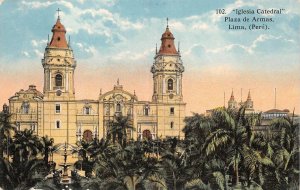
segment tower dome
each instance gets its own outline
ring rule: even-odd
[[[60,18],[59,15],[55,24],[52,28],[52,34],[53,32],[52,38],[50,42],[49,47],[64,48],[68,48],[68,44],[65,36],[66,32],[66,30],[64,26],[60,21]]]
[[[158,53],[158,54],[167,55],[178,55],[178,51],[177,51],[175,46],[174,43],[174,39],[175,39],[169,28],[168,23],[165,31],[162,35],[161,40],[161,44],[160,49]],[[168,19],[167,20],[168,22]]]

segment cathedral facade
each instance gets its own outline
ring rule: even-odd
[[[27,90],[21,90],[13,96],[9,98],[9,110],[12,115],[11,120],[18,128],[18,130],[31,129],[39,136],[43,136],[47,135],[53,138],[55,143],[66,143],[74,144],[81,140],[90,141],[95,138],[106,138],[109,132],[111,122],[119,115],[126,116],[129,120],[129,124],[136,130],[127,130],[128,136],[133,140],[164,138],[172,137],[183,138],[184,136],[182,129],[184,127],[185,109],[186,105],[183,100],[182,87],[182,75],[184,71],[184,67],[181,58],[180,51],[175,48],[174,39],[175,39],[168,26],[162,35],[160,48],[154,57],[154,62],[151,68],[151,72],[153,76],[153,93],[151,101],[142,101],[133,93],[126,91],[118,81],[111,91],[104,93],[100,92],[98,99],[94,100],[85,99],[81,100],[76,99],[74,83],[77,62],[76,62],[73,51],[65,36],[66,30],[59,17],[52,29],[52,36],[51,41],[47,43],[42,61],[42,65],[44,69],[44,82],[43,93],[36,89],[36,85],[30,85]]]

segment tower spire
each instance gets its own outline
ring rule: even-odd
[[[249,90],[247,100],[251,100],[251,93],[249,88]]]
[[[230,100],[234,101],[234,96],[233,87],[232,90]]]
[[[234,95],[233,88],[231,94],[229,101],[228,102],[228,108],[231,109],[236,109],[237,103],[235,100]]]

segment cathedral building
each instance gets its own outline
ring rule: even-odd
[[[119,82],[109,91],[104,93],[100,92],[99,97],[95,100],[89,100],[85,99],[81,100],[76,99],[74,82],[77,63],[72,49],[69,43],[66,39],[66,30],[59,16],[56,22],[52,29],[52,39],[46,46],[42,63],[44,70],[44,81],[43,92],[40,92],[35,85],[30,85],[27,90],[21,90],[13,96],[9,98],[9,110],[12,115],[11,120],[18,128],[18,130],[31,129],[39,136],[43,136],[47,135],[53,138],[55,143],[65,143],[74,144],[81,140],[90,141],[95,138],[106,138],[110,128],[110,123],[114,120],[116,115],[121,115],[129,118],[129,123],[136,129],[127,131],[128,136],[135,140],[175,137],[181,138],[185,137],[181,129],[184,127],[185,109],[186,103],[183,102],[182,83],[184,68],[180,53],[176,48],[174,44],[174,37],[170,30],[168,24],[161,38],[161,45],[154,58],[154,62],[151,68],[151,72],[153,76],[153,92],[151,101],[143,101],[139,100],[135,93],[128,92]]]

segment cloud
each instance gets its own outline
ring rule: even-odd
[[[108,27],[105,26],[105,22],[109,21],[117,27],[118,27],[122,30],[126,30],[131,29],[129,30],[135,29],[139,30],[139,29],[143,28],[143,24],[140,22],[132,22],[130,21],[126,18],[122,18],[118,13],[114,13],[114,14],[111,12],[109,10],[100,8],[100,9],[82,9],[77,10],[78,14],[78,16],[89,15],[91,15],[93,18],[98,17],[99,17],[95,23],[91,23],[85,22],[87,20],[83,20],[77,19],[80,21],[85,23],[86,24],[88,23],[91,30],[88,32],[92,33],[96,33],[98,31],[94,30],[92,30],[96,27],[101,27],[106,29],[107,32]],[[93,25],[90,24],[94,24],[94,28]],[[85,28],[80,28],[83,29]]]
[[[86,48],[84,48],[84,50],[85,52],[90,53],[93,55],[95,55],[97,52],[96,48],[94,46],[90,46]]]
[[[260,45],[261,44],[267,41],[278,41],[290,43],[295,43],[295,41],[291,39],[287,39],[282,37],[283,36],[276,36],[264,34],[261,34],[248,46],[236,43],[226,45],[221,47],[209,48],[203,46],[198,44],[194,44],[186,53],[188,55],[192,53],[194,49],[199,49],[200,46],[202,50],[203,48],[204,53],[208,53],[213,54],[223,53],[233,51],[237,49],[241,49],[245,51],[246,53],[250,54],[254,54],[256,50]]]
[[[82,4],[85,3],[85,0],[77,0],[78,2]]]
[[[58,1],[57,4],[62,5],[70,9],[73,9],[74,7],[72,3],[65,1]]]
[[[26,8],[36,9],[48,7],[51,5],[52,5],[56,2],[49,2],[51,1],[44,2],[34,1],[30,2],[26,1],[22,1],[22,3],[21,1],[22,7],[28,7]]]
[[[88,9],[82,10],[79,14],[81,15],[90,14],[92,17],[101,16],[106,20],[113,20],[113,15],[109,10],[100,8],[101,9]]]
[[[114,6],[116,4],[117,0],[103,0],[100,2],[104,5],[109,6]]]
[[[192,29],[202,30],[206,30],[209,29],[209,25],[205,23],[197,23],[192,25]]]
[[[74,8],[73,4],[69,2],[65,1],[48,1],[44,2],[36,1],[22,1],[21,4],[22,6],[20,7],[21,9],[25,7],[28,8],[35,9],[39,9],[48,7],[55,4],[62,5],[70,9]]]
[[[99,56],[99,52],[95,46],[93,45],[82,42],[78,42],[74,44],[74,49],[76,57],[78,56],[78,58],[83,59],[81,58],[85,59],[89,57],[97,57]]]
[[[262,34],[258,36],[252,43],[249,47],[244,46],[240,45],[244,50],[250,54],[253,54],[256,48],[257,49],[263,42],[270,41],[278,41],[291,43],[295,43],[295,41],[291,39],[287,39],[281,36],[276,36],[264,34]]]
[[[83,44],[81,43],[76,43],[76,44],[79,48],[83,48]]]
[[[114,6],[116,4],[117,0],[102,0],[100,1],[99,0],[95,1],[95,2],[108,7]],[[84,0],[77,0],[80,4],[84,4],[84,3],[89,1]]]
[[[105,0],[100,2],[96,1],[91,3],[95,6],[81,6],[75,3],[73,4],[67,1],[61,0],[63,1],[48,1],[42,3],[38,1],[22,1],[18,10],[31,9],[40,9],[56,5],[61,5],[65,7],[61,13],[60,11],[60,15],[62,23],[66,25],[66,29],[69,34],[77,35],[83,31],[92,36],[98,36],[105,39],[103,41],[107,44],[115,45],[124,41],[126,41],[126,37],[124,37],[124,32],[131,31],[141,30],[145,27],[143,23],[138,20],[134,21],[126,17],[121,16],[118,12],[113,12],[109,10],[117,1],[107,1]],[[81,51],[91,53],[96,51],[90,48],[86,48]],[[31,41],[32,46],[37,47],[39,46],[38,41]],[[55,19],[57,16],[57,12],[53,13]],[[106,6],[99,7],[99,3]],[[84,0],[78,3],[86,3]]]
[[[44,54],[39,50],[38,49],[34,49],[34,52],[37,57],[42,58]]]
[[[30,54],[26,51],[22,51],[21,54],[28,58],[30,58]]]
[[[205,47],[203,45],[196,43],[197,44],[193,44],[188,50],[183,53],[184,54],[182,55],[187,57],[193,54],[199,56],[203,54],[204,52],[205,54]]]
[[[173,27],[171,28],[177,31],[182,31],[180,32],[185,31],[186,26],[182,23],[183,22],[178,21],[170,21],[170,24],[169,25]]]
[[[117,54],[113,57],[111,58],[114,60],[118,60],[116,61],[123,60],[133,60],[135,61],[147,58],[149,55],[153,54],[154,50],[154,47],[153,49],[149,49],[139,53],[128,51],[130,50],[124,51],[123,51]]]
[[[31,40],[31,43],[33,47],[45,47],[45,46],[47,42],[47,40],[41,40],[39,41],[35,40]]]
[[[36,9],[48,7],[55,4],[62,5],[69,9],[69,13],[64,11],[60,13],[63,20],[71,20],[68,18],[72,18],[72,20],[76,21],[71,28],[71,31],[76,33],[79,29],[85,30],[89,33],[92,34],[96,33],[101,34],[105,34],[105,32],[99,32],[103,29],[107,32],[109,28],[105,26],[104,22],[111,21],[114,25],[122,30],[126,30],[139,29],[143,28],[143,24],[140,22],[133,22],[126,18],[121,17],[118,13],[113,13],[106,9],[100,8],[88,8],[88,9],[76,7],[72,3],[65,1],[54,1],[48,2],[50,1],[44,2],[32,1],[30,2],[26,1],[22,1],[21,4],[27,8]],[[100,19],[86,19],[88,18],[82,19],[81,17],[85,15],[90,15],[94,18],[96,17],[100,17]],[[102,1],[103,4],[108,5],[114,5],[115,1]]]

